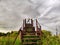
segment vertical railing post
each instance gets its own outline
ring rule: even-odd
[[[33,20],[31,18],[31,23],[33,27]]]

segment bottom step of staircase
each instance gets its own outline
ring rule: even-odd
[[[39,44],[41,42],[25,42],[22,44]]]

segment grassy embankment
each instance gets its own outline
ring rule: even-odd
[[[52,34],[48,31],[43,30],[42,32],[43,32],[41,39],[41,45],[60,45],[60,36],[59,35],[57,36],[52,36]],[[16,30],[15,32],[11,32],[11,33],[8,32],[7,34],[1,33],[0,34],[0,45],[13,45],[13,43],[17,34]],[[21,45],[21,40],[19,35],[15,43],[15,45]]]

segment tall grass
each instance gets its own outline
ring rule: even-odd
[[[13,45],[14,39],[16,37],[9,37],[11,38],[7,37],[1,37],[0,41],[0,45]],[[21,42],[19,38],[17,39],[16,40],[16,41],[14,45],[21,45]]]
[[[51,32],[45,31],[43,31],[43,34],[40,41],[41,43],[41,45],[60,45],[60,35],[58,36],[51,36],[53,35],[49,33]],[[0,36],[0,45],[13,45],[14,40],[17,34],[16,32],[15,32],[11,34],[6,36]],[[16,41],[14,45],[22,45],[21,42],[20,36],[18,36],[18,39],[17,37]]]

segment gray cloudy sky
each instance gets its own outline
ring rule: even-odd
[[[55,30],[57,25],[57,26],[59,32],[60,31],[59,28],[60,27],[60,0],[0,0],[0,28],[1,28],[1,30],[4,30],[3,32],[6,32],[7,30],[10,31],[10,30],[18,30],[20,27],[22,23],[22,21],[24,18],[38,18],[39,23],[41,24],[43,29],[46,29],[52,31],[52,32],[57,32]],[[45,24],[46,26],[44,26]],[[46,26],[48,26],[47,28]],[[48,27],[50,27],[49,29]],[[3,29],[2,29],[3,28]],[[6,31],[5,30],[6,30]]]

